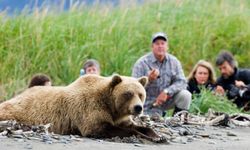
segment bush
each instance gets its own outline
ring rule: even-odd
[[[238,109],[236,105],[231,101],[226,98],[225,96],[217,95],[215,93],[205,89],[202,89],[200,94],[195,94],[193,95],[193,99],[190,108],[189,112],[196,114],[205,114],[207,113],[209,109],[211,109],[217,112],[224,112],[230,114],[235,113],[239,113],[243,111],[239,109]]]

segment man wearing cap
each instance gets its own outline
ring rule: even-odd
[[[157,114],[165,116],[165,110],[169,109],[174,108],[174,114],[179,111],[188,110],[191,102],[191,93],[186,90],[187,84],[186,79],[183,72],[182,67],[178,59],[174,56],[168,53],[167,54],[168,48],[168,39],[166,35],[162,32],[158,32],[152,36],[152,44],[151,46],[152,52],[149,53],[143,56],[139,59],[137,61],[134,65],[132,73],[132,76],[138,78],[142,76],[148,76],[149,82],[146,88],[147,96],[146,101],[144,107],[144,111],[146,114],[153,115]]]

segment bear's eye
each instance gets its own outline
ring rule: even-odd
[[[134,94],[132,92],[128,91],[124,93],[123,92],[123,97],[126,99],[132,99],[132,98]]]
[[[143,96],[143,94],[139,93],[138,95],[141,100]]]

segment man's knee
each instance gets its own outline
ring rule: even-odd
[[[186,90],[182,90],[174,97],[175,101],[176,108],[177,106],[178,108],[188,110],[190,106],[192,98],[192,94],[188,91]]]

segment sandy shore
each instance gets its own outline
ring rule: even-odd
[[[69,149],[76,150],[80,149],[95,150],[101,149],[105,150],[116,149],[123,149],[127,150],[136,149],[160,149],[183,150],[181,149],[190,150],[234,150],[238,149],[241,150],[250,150],[250,128],[243,127],[229,128],[217,127],[205,127],[205,130],[203,131],[204,135],[208,135],[208,137],[204,136],[205,137],[182,136],[178,137],[167,144],[147,144],[127,143],[123,143],[109,142],[102,140],[91,139],[85,138],[81,138],[81,141],[75,141],[47,143],[37,140],[33,140],[13,138],[1,137],[0,140],[0,150],[24,150],[31,149],[38,150],[36,149],[43,150],[58,150]]]

